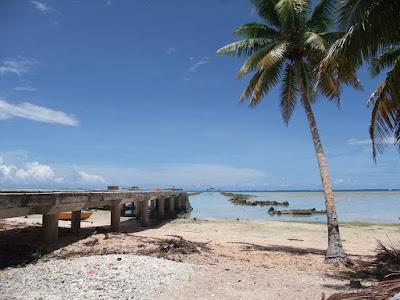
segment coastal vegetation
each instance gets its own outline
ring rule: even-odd
[[[339,38],[343,36],[343,32],[330,31],[335,21],[335,1],[329,0],[321,0],[315,7],[311,7],[311,1],[295,0],[251,0],[263,23],[250,23],[239,26],[234,33],[242,39],[225,46],[216,52],[221,55],[232,55],[247,58],[237,75],[238,79],[252,73],[252,77],[240,97],[241,102],[248,100],[251,107],[257,106],[273,87],[280,84],[280,107],[283,120],[287,125],[298,102],[303,106],[310,129],[320,171],[327,213],[328,237],[328,247],[326,253],[326,261],[337,264],[341,264],[347,261],[340,235],[333,192],[325,156],[313,111],[312,106],[317,100],[317,92],[321,93],[334,103],[340,106],[340,86],[343,82],[356,88],[361,88],[355,73],[350,70],[339,77],[331,68],[318,68],[326,57],[330,46]]]
[[[375,76],[387,71],[386,76],[375,89],[371,95],[368,104],[372,109],[371,119],[369,131],[372,143],[373,155],[375,160],[377,152],[383,152],[385,145],[394,143],[400,152],[400,31],[400,24],[398,20],[400,13],[400,1],[374,0],[355,1],[351,0],[340,0],[338,10],[338,26],[345,34],[335,41],[323,63],[322,68],[323,72],[333,68],[339,77],[351,74],[365,62],[369,63],[372,75]]]
[[[226,192],[221,192],[221,194],[227,197],[229,197],[229,201],[234,204],[236,205],[251,206],[289,206],[289,202],[285,201],[284,202],[272,201],[254,200],[256,201],[248,201],[249,199],[257,197],[256,195],[243,194]]]

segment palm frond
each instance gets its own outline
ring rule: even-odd
[[[397,145],[397,149],[400,150],[400,132],[398,119],[400,119],[400,109],[393,101],[389,100],[385,92],[387,82],[383,81],[380,86],[374,92],[379,94],[375,101],[371,115],[371,120],[369,130],[370,136],[372,143],[373,159],[376,160],[377,152],[382,153],[384,149],[389,143],[393,142]],[[393,136],[395,140],[391,140]]]
[[[314,87],[316,86],[315,75],[314,77],[313,71],[310,66],[304,63],[305,62],[301,60],[296,62],[296,69],[298,74],[297,75],[299,79],[300,83],[299,82],[300,90],[301,94],[305,94],[310,102],[314,102],[316,94]]]
[[[261,69],[267,70],[280,62],[285,59],[285,57],[289,44],[286,42],[282,41],[282,42],[277,43],[260,61],[258,65]]]
[[[393,138],[398,151],[400,151],[400,61],[397,61],[394,65],[390,72],[388,72],[386,79],[378,86],[372,94],[367,105],[373,105],[373,108],[371,116],[370,131],[370,137],[372,142],[373,158],[376,159],[377,152],[382,153],[389,140]]]
[[[274,29],[266,25],[258,23],[252,22],[254,23],[250,23],[242,25],[235,30],[235,34],[241,36],[245,38],[263,38],[274,39],[278,37],[278,32]]]
[[[279,0],[275,6],[275,10],[279,18],[281,25],[281,30],[284,32],[296,32],[296,31],[300,25],[302,20],[305,20],[306,15],[308,11],[309,3],[307,0]]]
[[[320,35],[314,32],[308,32],[310,31],[306,32],[305,31],[304,38],[305,36],[304,40],[306,47],[308,47],[313,50],[316,51],[320,52],[321,54],[325,54],[327,50],[328,45],[325,39]]]
[[[277,84],[280,77],[282,67],[282,63],[273,65],[271,68],[260,70],[261,74],[258,80],[254,86],[250,99],[249,106],[253,107],[260,103],[262,99],[271,89],[271,88]]]
[[[297,81],[296,71],[295,68],[296,68],[295,64],[289,63],[286,66],[282,76],[282,81],[280,103],[280,107],[283,119],[286,125],[287,125],[296,106],[297,102],[297,98],[299,94],[299,85]]]
[[[242,66],[238,73],[237,78],[239,79],[251,72],[259,68],[260,61],[267,55],[268,55],[269,51],[274,48],[277,44],[277,42],[275,42],[259,50],[249,57]]]
[[[266,46],[271,42],[269,39],[261,38],[253,38],[251,39],[246,39],[235,42],[227,45],[217,50],[217,54],[222,55],[231,55],[240,57],[241,56],[249,56],[253,54],[253,53]]]
[[[280,27],[280,21],[278,16],[275,10],[275,6],[278,1],[279,0],[251,0],[252,3],[256,9],[259,16],[265,21],[269,24],[275,27]]]
[[[398,16],[400,13],[400,1],[366,0],[343,0],[341,5],[346,7],[347,12],[343,14],[348,18],[349,25],[344,26],[348,30],[346,34],[332,46],[327,58],[328,64],[333,60],[340,61],[344,68],[352,68],[360,66],[363,60],[368,60],[373,57],[382,50],[386,45],[390,45],[400,40],[400,22],[398,22]],[[351,7],[359,5],[358,9]]]
[[[376,57],[371,60],[371,72],[373,76],[375,76],[380,73],[380,72],[386,68],[393,66],[398,61],[400,61],[400,46],[395,46],[397,47],[390,48],[384,51],[380,56]]]
[[[255,73],[245,88],[245,89],[240,97],[240,102],[244,102],[246,99],[250,98],[253,92],[256,85],[262,74],[262,71],[259,71]]]
[[[361,21],[366,15],[374,0],[340,0],[338,3],[339,25],[341,29],[346,30],[352,25],[357,23]]]
[[[333,76],[333,72],[331,71],[321,70],[318,75],[318,77],[317,86],[320,92],[330,100],[336,103],[336,104],[339,108],[341,105],[340,97],[341,93],[340,81],[336,78]]]
[[[323,32],[318,34],[326,41],[326,43],[330,46],[336,41],[344,36],[345,32],[343,31],[333,31],[331,32]]]
[[[327,31],[334,21],[335,15],[336,4],[337,0],[321,0],[315,7],[311,16],[307,22],[308,28],[315,30],[319,32],[323,32]]]

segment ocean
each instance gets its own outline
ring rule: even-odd
[[[341,191],[334,193],[338,217],[339,222],[364,222],[387,223],[400,223],[400,191]],[[207,218],[224,219],[267,220],[307,222],[326,222],[326,215],[302,216],[271,216],[266,212],[271,206],[241,206],[232,204],[229,199],[218,192],[203,192],[203,193],[189,197],[193,210],[190,214],[190,218],[195,218],[203,219]],[[315,208],[319,210],[325,209],[323,192],[297,192],[243,192],[243,194],[250,194],[259,196],[249,200],[289,201],[289,207],[274,207],[279,210],[290,209],[298,209]]]

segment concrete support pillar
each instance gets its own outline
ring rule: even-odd
[[[149,222],[149,216],[148,205],[148,201],[147,199],[145,200],[140,202],[141,206],[141,225],[143,226],[147,226]]]
[[[182,201],[182,197],[180,196],[178,196],[177,199],[177,208],[178,212],[181,212],[183,209]]]
[[[79,210],[77,211],[72,211],[71,218],[71,232],[74,234],[79,234],[80,232],[80,227],[81,215],[81,211]]]
[[[56,214],[43,214],[42,225],[42,239],[44,243],[49,244],[57,242],[58,238],[58,213],[54,213]]]
[[[135,202],[132,202],[131,205],[131,216],[136,216],[136,207]]]
[[[115,232],[118,232],[120,228],[120,221],[121,209],[120,200],[113,200],[111,204],[111,230]]]
[[[164,198],[158,198],[157,201],[157,213],[159,218],[163,218],[164,216]]]
[[[168,199],[169,203],[169,207],[168,207],[170,215],[174,215],[175,213],[175,197],[171,197]]]
[[[137,201],[135,201],[135,213],[136,219],[140,219],[142,214],[141,211],[142,207],[141,202]]]
[[[154,211],[156,208],[156,199],[152,199],[151,201],[150,199],[150,207],[151,211]]]

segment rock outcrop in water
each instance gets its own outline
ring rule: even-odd
[[[256,195],[242,194],[233,193],[227,192],[221,192],[221,194],[227,197],[229,197],[229,201],[236,205],[249,206],[289,206],[289,203],[286,201],[282,202],[272,201],[263,201],[259,200],[253,201],[248,201],[249,199],[258,197]]]
[[[326,210],[316,210],[315,208],[307,209],[299,209],[285,210],[279,211],[281,210],[275,210],[272,206],[267,212],[271,215],[298,215],[307,216],[321,214],[326,214]]]

